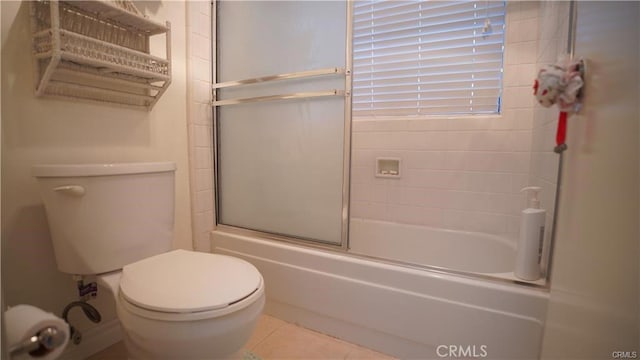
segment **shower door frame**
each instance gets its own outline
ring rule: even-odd
[[[345,252],[349,251],[349,228],[350,194],[351,148],[352,100],[352,55],[353,11],[353,0],[345,0],[346,11],[345,54],[344,79],[345,77],[344,96],[343,175],[342,184],[341,235],[339,243],[300,237],[245,228],[221,223],[220,218],[220,198],[219,194],[220,188],[218,179],[219,169],[219,145],[218,138],[219,134],[218,107],[212,103],[213,154],[213,180],[215,229],[241,235],[254,236],[315,247]],[[212,70],[212,102],[217,101],[217,93],[216,89],[218,68],[217,56],[218,52],[217,34],[218,34],[217,8],[218,0],[212,0],[211,33],[214,44],[211,48],[211,57],[216,66]]]

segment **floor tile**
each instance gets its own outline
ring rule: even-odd
[[[349,344],[319,333],[314,332],[292,324],[287,324],[274,332],[267,338],[251,350],[264,360],[275,359],[344,359],[352,349]]]
[[[87,358],[86,360],[106,360],[127,359],[127,355],[126,348],[124,342],[120,341],[98,353],[95,354]]]
[[[252,349],[257,345],[264,340],[275,331],[281,327],[287,324],[287,322],[271,316],[267,315],[262,315],[259,320],[253,333],[252,336],[245,346],[246,349]]]
[[[356,345],[352,345],[352,349],[346,357],[345,359],[350,360],[366,359],[369,360],[391,360],[396,359],[384,354],[365,348]]]
[[[392,360],[393,358],[383,354],[301,327],[267,315],[262,315],[251,338],[242,351],[238,354],[241,359],[269,360],[274,359],[282,360],[287,359],[347,359],[354,360],[363,359]],[[122,360],[127,358],[126,349],[123,342],[119,342],[86,359],[88,360]]]

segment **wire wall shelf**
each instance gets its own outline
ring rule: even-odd
[[[78,100],[129,107],[144,110],[151,110],[171,82],[171,29],[169,21],[163,24],[151,20],[142,15],[130,1],[121,0],[65,1],[31,1],[31,16],[32,48],[34,56],[35,86],[36,95],[73,100]],[[165,58],[150,54],[150,37],[163,34],[166,38]]]

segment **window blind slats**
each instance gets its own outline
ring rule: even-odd
[[[480,99],[484,97],[489,98],[497,95],[497,90],[489,87],[480,87],[474,88],[440,89],[405,92],[400,91],[396,92],[381,93],[371,96],[360,95],[354,96],[353,100],[354,102],[369,101],[376,102],[392,100],[442,100],[444,101],[450,99],[466,99],[472,93]]]
[[[486,79],[475,79],[472,87],[468,87],[468,79],[463,79],[458,81],[436,82],[438,81],[428,82],[413,82],[402,84],[392,85],[386,84],[382,85],[372,86],[370,88],[375,91],[375,95],[382,94],[386,94],[400,92],[411,92],[416,93],[416,88],[419,91],[426,91],[426,89],[433,91],[440,91],[450,89],[469,89],[490,88],[494,89],[499,83],[499,79]],[[362,96],[370,96],[369,94]],[[361,95],[353,95],[357,97]]]
[[[402,14],[402,16],[371,18],[363,18],[354,24],[354,34],[360,34],[368,33],[371,34],[381,34],[396,31],[413,27],[418,24],[428,30],[435,31],[436,28],[455,28],[466,22],[479,19],[479,10],[472,8],[445,13],[439,13],[435,15],[427,15],[433,10],[414,10],[415,14]],[[501,13],[499,5],[496,5],[483,11],[481,15],[484,21],[484,18],[499,17]],[[370,27],[371,23],[376,25],[375,30]]]
[[[424,64],[418,68],[426,68],[442,66],[457,65],[464,65],[481,64],[487,62],[495,63],[496,62],[502,63],[502,51],[496,49],[495,51],[476,53],[475,59],[468,59],[468,57],[457,54],[453,54],[449,56],[444,56],[428,58],[423,57],[419,60],[399,56],[392,58],[387,57],[382,59],[375,58],[361,59],[354,60],[354,65],[360,67],[366,66],[371,69],[364,69],[379,72],[387,70],[404,69]],[[363,74],[368,74],[370,71],[362,71]]]
[[[360,17],[387,17],[408,12],[417,9],[421,9],[425,11],[430,11],[434,14],[439,13],[446,13],[448,9],[461,6],[465,6],[465,2],[459,1],[393,1],[358,1],[354,2],[354,16],[356,20]],[[499,4],[499,2],[490,1],[489,4],[483,4],[482,9],[486,9],[486,6],[492,7],[491,5]]]
[[[366,92],[385,91],[386,87],[416,84],[414,90],[420,90],[416,87],[423,85],[423,86],[429,86],[434,83],[449,83],[464,82],[472,87],[476,81],[483,81],[483,79],[492,79],[497,81],[496,86],[499,86],[500,78],[493,76],[492,71],[476,72],[468,71],[466,72],[448,72],[443,74],[424,76],[420,76],[406,72],[396,74],[383,78],[368,79],[362,78],[354,78],[353,87],[356,92]]]
[[[477,20],[473,20],[465,23],[455,29],[446,29],[442,31],[425,33],[425,28],[420,26],[405,29],[396,31],[379,34],[354,34],[353,46],[367,45],[374,48],[377,44],[383,44],[384,42],[403,41],[406,43],[419,42],[432,42],[440,40],[461,39],[472,39],[481,37],[481,34],[474,34],[474,30],[477,30],[478,26]],[[493,34],[501,34],[501,28],[494,30]],[[492,25],[496,25],[497,21],[492,21]],[[497,24],[501,27],[502,24]]]
[[[500,66],[502,61],[501,56],[497,56],[493,54],[485,54],[477,56],[477,61],[469,61],[465,59],[459,59],[459,57],[454,57],[431,60],[423,60],[403,59],[393,60],[371,64],[366,64],[368,68],[354,75],[355,78],[365,78],[381,76],[386,76],[390,72],[401,70],[408,70],[433,69],[434,71],[439,67],[464,66],[468,69],[472,67],[476,69],[481,67],[485,68],[488,66],[493,70],[496,66]],[[355,66],[360,66],[365,62],[360,62]]]
[[[421,52],[426,52],[431,50],[460,48],[466,48],[472,52],[474,45],[477,47],[493,45],[498,45],[502,46],[502,42],[496,41],[482,40],[480,36],[468,33],[462,32],[458,34],[452,34],[448,37],[430,38],[423,36],[418,37],[414,35],[394,39],[374,40],[367,42],[358,44],[354,44],[354,53],[360,57],[362,53],[367,54],[371,52],[380,53],[392,51],[395,49],[410,48],[414,49],[418,46]],[[495,36],[503,36],[503,33],[497,31],[492,34]]]
[[[505,5],[504,1],[356,1],[354,5],[353,72],[353,111],[356,116],[363,116],[498,113],[500,104],[503,58]],[[488,34],[483,34],[483,26],[488,19],[493,30]]]
[[[502,42],[495,41],[485,41],[480,44],[473,44],[473,41],[463,42],[452,41],[450,42],[442,42],[428,46],[422,45],[418,43],[408,44],[395,44],[388,46],[380,46],[373,49],[354,49],[354,57],[358,59],[367,58],[377,58],[381,56],[390,55],[417,54],[433,54],[444,53],[473,54],[474,50],[495,47],[502,48]]]

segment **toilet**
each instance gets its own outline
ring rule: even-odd
[[[47,215],[58,269],[63,272],[76,275],[95,275],[98,283],[114,297],[116,307],[129,357],[135,359],[216,359],[233,357],[249,339],[264,306],[265,299],[263,277],[253,265],[241,259],[223,255],[171,249],[174,221],[174,182],[175,164],[170,162],[142,163],[53,165],[35,165],[31,172],[37,179]]]

